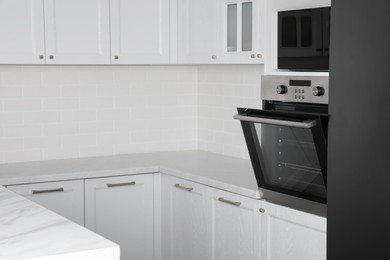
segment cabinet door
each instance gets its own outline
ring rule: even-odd
[[[46,58],[47,64],[110,64],[110,59],[109,17],[109,0],[45,0],[45,16]]]
[[[221,19],[219,22],[219,51],[220,62],[223,63],[250,64],[263,63],[263,38],[265,15],[265,0],[218,0],[218,11],[219,9]]]
[[[43,4],[43,0],[0,0],[0,33],[1,37],[0,44],[0,64],[45,64],[44,55],[44,27]]]
[[[267,240],[267,260],[326,260],[326,218],[321,217],[277,205],[270,203],[266,203],[265,209]]]
[[[178,18],[177,22],[178,54],[178,64],[210,64],[218,62],[218,41],[218,23],[217,0],[179,0],[177,4],[177,12]]]
[[[236,260],[240,259],[251,260],[256,260],[260,259],[260,244],[261,244],[259,235],[260,231],[260,224],[258,220],[258,205],[256,200],[245,197],[239,195],[218,190],[214,190],[212,197],[212,234],[213,256],[213,260]]]
[[[84,193],[83,180],[74,180],[70,181],[49,182],[41,183],[6,186],[8,189],[27,198],[60,215],[80,225],[84,226]]]
[[[112,64],[169,64],[169,0],[111,0],[111,6],[110,10],[111,16],[111,43],[112,47],[111,60]]]
[[[166,176],[162,176],[162,255],[164,260],[206,260],[211,259],[210,220],[209,200],[207,198],[207,187],[188,181],[177,178]]]
[[[120,245],[121,255],[121,260],[133,259],[152,260],[154,256],[154,233],[153,210],[153,174],[146,174],[144,175],[135,175],[116,177],[89,179],[85,180],[85,209],[86,227],[91,230],[107,238]]]

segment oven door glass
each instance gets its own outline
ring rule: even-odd
[[[268,111],[248,109],[239,109],[239,114],[233,118],[240,120],[243,130],[258,184],[259,187],[323,203],[326,203],[326,175],[327,153],[327,144],[324,130],[322,125],[322,121],[327,119],[327,115],[319,115],[299,113]]]

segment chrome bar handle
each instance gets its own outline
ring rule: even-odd
[[[234,119],[244,121],[256,123],[261,123],[275,125],[293,127],[309,129],[317,125],[317,124],[316,120],[310,119],[306,120],[302,122],[298,122],[285,120],[274,119],[268,118],[252,117],[248,116],[244,116],[237,114],[233,116]]]
[[[113,187],[128,186],[132,186],[136,185],[136,182],[134,181],[130,182],[120,183],[109,183],[105,185],[109,188]]]
[[[186,187],[179,184],[178,184],[173,185],[177,188],[188,191],[189,192],[190,192],[194,189],[191,187]]]
[[[33,190],[31,191],[33,195],[36,194],[48,193],[57,192],[64,192],[64,188],[60,187],[60,188],[53,189],[39,190]]]
[[[228,200],[222,197],[220,197],[219,196],[218,201],[232,205],[240,207],[238,206],[241,206],[241,202],[236,202]]]

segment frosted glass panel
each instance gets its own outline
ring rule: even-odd
[[[228,5],[227,6],[227,51],[229,52],[233,52],[237,51],[237,4],[230,4]]]
[[[242,4],[242,51],[252,51],[252,2],[247,2]]]

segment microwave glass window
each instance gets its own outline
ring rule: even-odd
[[[252,51],[252,2],[244,2],[246,3],[242,3],[242,51]]]
[[[312,37],[313,39],[312,30],[312,17],[310,16],[301,16],[301,46],[304,47],[308,47],[312,46]]]
[[[282,40],[282,47],[297,47],[297,21],[296,16],[284,16],[282,19],[282,36],[281,34]]]

